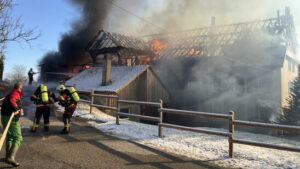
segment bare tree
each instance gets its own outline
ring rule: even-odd
[[[37,39],[40,35],[39,33],[37,34],[34,30],[34,29],[25,30],[24,28],[24,24],[21,23],[21,17],[15,18],[13,18],[11,13],[13,8],[16,4],[15,5],[14,0],[0,0],[0,53],[2,66],[0,70],[0,73],[1,77],[3,74],[5,49],[6,49],[7,42],[14,41],[19,43],[24,42],[30,44],[30,41]],[[0,80],[2,80],[2,77],[1,78]]]
[[[13,1],[14,0],[0,0],[0,42],[2,51],[4,50],[6,46],[5,46],[7,42],[12,41],[22,42],[23,41],[28,43],[33,40],[37,39],[40,35],[41,34],[35,34],[35,33],[34,29],[25,30],[24,28],[24,24],[21,23],[21,17],[15,18],[11,17],[11,12],[12,8],[16,5]]]
[[[10,82],[14,83],[19,81],[20,82],[25,83],[27,81],[26,70],[25,66],[19,65],[14,65],[13,68],[12,72],[9,73],[7,77],[9,82]]]

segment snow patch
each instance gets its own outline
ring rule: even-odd
[[[97,91],[115,91],[119,89],[126,84],[140,73],[145,70],[148,66],[144,65],[139,65],[137,66],[124,66],[112,67],[111,70],[111,79],[112,83],[108,85],[104,86],[101,86],[102,78],[102,67],[93,67],[89,69],[87,69],[81,72],[67,81],[65,85],[76,85],[76,89],[79,90],[85,90],[85,91],[93,89]]]
[[[212,163],[221,167],[242,168],[253,168],[257,169],[262,168],[300,168],[300,153],[276,150],[244,145],[234,144],[234,152],[235,158],[231,160],[228,156],[228,139],[224,137],[215,136],[178,130],[166,128],[163,128],[163,138],[158,138],[158,127],[154,125],[149,125],[122,119],[120,119],[120,125],[115,125],[115,118],[104,113],[96,109],[93,109],[93,115],[89,114],[89,106],[87,105],[79,104],[78,109],[73,115],[89,119],[105,121],[107,123],[101,123],[89,122],[89,124],[102,131],[111,133],[116,136],[129,139],[136,142],[161,150],[185,156],[199,160],[208,160]],[[293,141],[264,135],[236,131],[235,138],[274,144],[296,147],[300,147],[300,142]],[[214,129],[212,130],[227,131],[223,129]],[[206,129],[213,129],[211,128],[203,128]]]

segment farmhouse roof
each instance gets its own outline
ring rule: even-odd
[[[107,92],[117,92],[121,89],[126,86],[138,76],[148,69],[151,66],[144,65],[141,65],[137,66],[122,66],[112,67],[111,70],[111,79],[112,83],[108,85],[104,86],[101,85],[102,79],[102,72],[103,68],[101,67],[93,67],[89,69],[83,71],[73,77],[66,82],[66,85],[74,85],[75,83],[77,91],[78,90],[83,90],[85,91],[93,89],[96,91]]]

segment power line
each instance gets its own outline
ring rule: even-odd
[[[110,0],[108,0],[111,4],[120,9],[128,13],[133,16],[134,16],[139,19],[148,24],[154,26],[163,30],[167,32],[168,31],[164,28],[160,26],[150,22],[134,13],[126,9],[121,7],[112,1]]]

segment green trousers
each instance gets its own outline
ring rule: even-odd
[[[6,141],[6,144],[10,144],[14,146],[18,146],[18,148],[23,140],[21,131],[20,120],[16,121],[14,117],[8,130]],[[1,121],[4,128],[5,128],[10,118],[10,116],[6,115],[2,115],[1,117]]]

